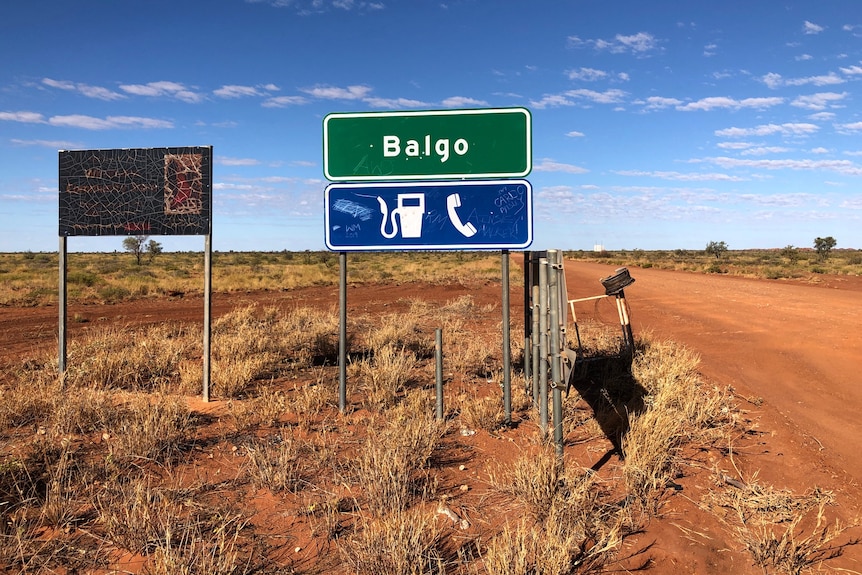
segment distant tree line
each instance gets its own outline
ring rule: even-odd
[[[825,237],[817,237],[814,241],[814,248],[820,259],[824,260],[828,258],[832,250],[837,244],[837,240],[831,236]],[[724,253],[728,251],[729,248],[725,241],[710,241],[705,248],[706,255],[713,255],[719,260]],[[782,249],[782,253],[794,260],[797,258],[794,246],[789,245]]]

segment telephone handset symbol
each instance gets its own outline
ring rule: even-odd
[[[461,207],[461,201],[458,192],[447,196],[447,208],[449,219],[456,229],[463,235],[468,238],[477,233],[477,230],[473,224],[469,222],[463,224],[455,208]]]

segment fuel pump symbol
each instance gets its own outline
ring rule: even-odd
[[[389,208],[385,200],[381,197],[377,197],[382,215],[380,234],[387,239],[393,239],[399,232],[399,224],[396,220],[396,214],[400,223],[402,238],[420,238],[422,231],[422,223],[425,211],[425,193],[407,193],[397,195],[397,207],[389,213]],[[386,232],[387,222],[391,227],[391,232]]]

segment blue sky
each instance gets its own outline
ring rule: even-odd
[[[0,20],[0,251],[57,250],[58,195],[57,150],[213,145],[214,149],[213,246],[216,250],[324,249],[322,122],[328,112],[525,107],[532,113],[534,248],[591,249],[597,242],[609,249],[703,249],[709,241],[726,241],[730,249],[811,246],[816,236],[834,236],[840,247],[862,248],[862,13],[858,0],[723,1],[407,0],[84,0],[3,2]],[[69,251],[120,249],[122,237],[69,239]],[[166,249],[202,249],[201,237],[159,237]]]

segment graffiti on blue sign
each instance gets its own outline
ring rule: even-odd
[[[334,184],[327,187],[325,195],[326,213],[326,244],[329,249],[340,251],[359,250],[459,249],[524,249],[532,243],[532,188],[527,180],[497,180],[491,181],[357,184]]]

